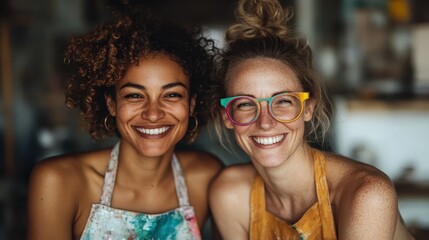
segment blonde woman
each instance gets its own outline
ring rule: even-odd
[[[322,151],[310,146],[311,141],[322,141],[329,127],[332,109],[323,85],[313,72],[310,47],[302,40],[293,36],[287,26],[288,14],[276,0],[240,0],[236,13],[237,23],[228,28],[226,39],[226,45],[220,63],[219,75],[208,95],[211,111],[219,130],[231,131],[240,147],[249,155],[252,163],[230,166],[222,172],[211,187],[210,202],[216,223],[223,238],[227,240],[248,239],[375,239],[396,240],[412,239],[400,217],[395,189],[389,177],[377,168],[331,153]]]

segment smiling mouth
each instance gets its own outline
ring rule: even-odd
[[[275,144],[281,141],[284,137],[284,135],[277,135],[279,136],[269,137],[253,137],[253,140],[257,143],[263,145],[270,145]]]
[[[156,135],[164,133],[171,127],[168,126],[164,126],[166,127],[156,128],[147,129],[145,128],[136,128],[138,131],[144,134],[151,135]]]

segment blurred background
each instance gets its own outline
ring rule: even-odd
[[[307,39],[314,51],[314,65],[329,87],[334,97],[336,112],[328,148],[339,153],[376,166],[387,174],[395,183],[399,198],[400,211],[407,225],[418,239],[429,239],[429,161],[427,151],[429,147],[429,46],[429,0],[283,0],[282,4],[293,9],[294,15],[291,21],[294,29]],[[63,63],[63,55],[69,36],[84,33],[109,17],[106,5],[116,2],[105,0],[1,0],[0,5],[0,183],[0,239],[24,239],[26,230],[26,196],[29,173],[34,165],[43,158],[68,152],[83,151],[111,146],[116,139],[94,142],[82,128],[78,111],[65,108],[63,86],[68,73]],[[208,35],[216,39],[217,46],[222,47],[224,30],[233,19],[233,11],[237,1],[225,0],[145,0],[147,5],[162,14],[186,21],[201,24]],[[213,153],[227,165],[249,161],[240,152],[234,153],[225,151],[211,134],[211,126],[207,126],[192,147]]]

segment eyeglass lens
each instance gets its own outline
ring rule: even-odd
[[[281,121],[289,121],[295,119],[300,113],[302,108],[302,104],[299,98],[294,95],[285,93],[285,94],[278,95],[272,98],[270,102],[270,112],[273,116],[275,118]],[[260,110],[258,104],[260,104],[257,99],[249,97],[239,97],[234,99],[230,102],[228,107],[229,115],[235,122],[242,124],[246,124],[254,121],[258,116]]]

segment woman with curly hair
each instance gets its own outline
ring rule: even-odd
[[[218,133],[231,132],[238,144],[251,159],[251,163],[226,167],[214,182],[210,191],[210,202],[215,220],[223,239],[375,239],[412,239],[400,217],[395,189],[390,179],[384,173],[372,166],[312,147],[313,141],[324,142],[324,136],[329,129],[332,108],[323,84],[317,77],[312,67],[311,50],[306,41],[291,35],[286,23],[290,17],[277,0],[240,0],[236,14],[238,22],[229,28],[226,35],[226,45],[219,64],[219,75],[207,96],[212,115],[216,121]]]
[[[79,108],[88,126],[90,135],[96,140],[117,134],[119,141],[113,148],[89,152],[63,155],[41,161],[32,171],[29,187],[28,212],[28,239],[201,239],[200,232],[208,216],[208,185],[221,168],[220,162],[210,154],[194,151],[175,151],[175,145],[187,135],[188,142],[196,137],[201,110],[200,91],[210,76],[213,59],[217,52],[212,40],[205,38],[200,30],[184,28],[155,18],[147,11],[135,6],[127,6],[112,13],[113,19],[88,33],[71,39],[64,60],[76,68],[75,74],[68,79],[65,92],[67,106]]]

